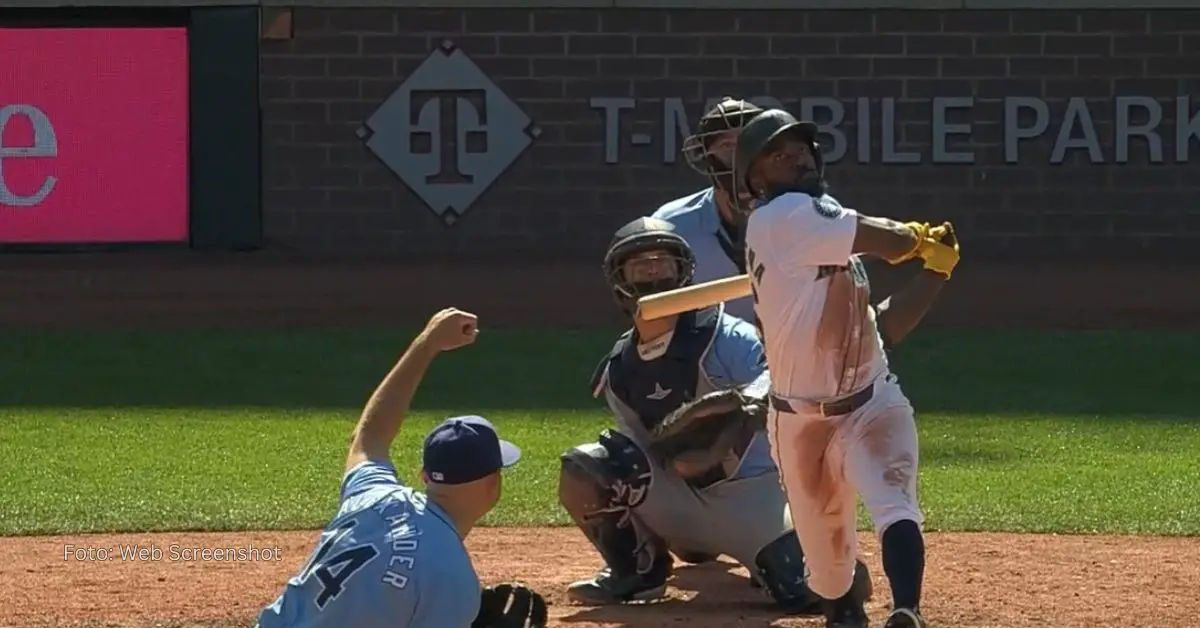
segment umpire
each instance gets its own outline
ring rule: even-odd
[[[697,131],[683,141],[683,154],[690,167],[710,179],[710,187],[665,203],[653,213],[652,217],[672,223],[678,233],[687,240],[696,256],[695,281],[701,283],[745,273],[744,240],[745,212],[735,211],[734,202],[747,203],[750,199],[736,199],[730,194],[733,189],[733,157],[739,130],[764,110],[749,102],[726,97],[700,118]],[[727,313],[747,321],[754,321],[753,303],[749,296],[726,303]]]

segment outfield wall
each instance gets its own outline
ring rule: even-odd
[[[1139,289],[1162,282],[1164,295],[1200,260],[1200,178],[1193,174],[1200,159],[1200,11],[1195,2],[900,0],[730,0],[659,0],[251,2],[122,2],[120,11],[86,0],[55,10],[56,0],[20,0],[0,16],[0,35],[23,80],[0,89],[0,249],[24,250],[131,249],[116,265],[103,255],[45,261],[6,255],[7,268],[38,268],[38,282],[70,295],[73,280],[142,258],[148,276],[186,250],[246,251],[245,264],[278,266],[278,259],[328,260],[385,259],[392,273],[429,273],[406,264],[419,260],[486,268],[487,289],[525,295],[531,267],[577,268],[579,294],[591,294],[596,260],[614,227],[704,183],[678,156],[682,138],[707,103],[727,92],[790,108],[823,124],[834,193],[847,204],[886,215],[956,222],[971,265],[1031,280],[1006,306],[1013,312],[1040,313],[1072,284],[1096,286],[1079,305],[1142,310],[1185,305],[1177,299],[1115,298],[1101,289],[1140,276]],[[103,92],[58,67],[44,51],[65,49],[44,26],[109,28],[112,54],[160,60],[156,74],[133,76],[130,85],[162,87]],[[186,38],[136,39],[119,28],[186,31]],[[1067,265],[1079,281],[1040,277],[1037,269],[1051,263]],[[60,83],[52,91],[37,87],[47,74]],[[115,161],[125,170],[101,177]]]
[[[264,214],[268,239],[299,248],[492,259],[541,253],[558,259],[593,259],[616,226],[704,183],[679,160],[680,128],[694,123],[706,101],[730,92],[747,97],[772,97],[834,129],[824,140],[834,154],[829,171],[835,194],[848,204],[885,214],[956,222],[977,258],[1108,258],[1200,259],[1200,178],[1193,175],[1200,160],[1200,10],[1018,9],[695,10],[679,3],[646,0],[586,9],[361,9],[295,8],[292,39],[262,42],[264,121]],[[480,70],[464,69],[451,88],[424,89],[414,73],[429,59],[431,74],[459,76],[459,59],[434,52],[442,44],[452,45]],[[375,155],[356,134],[373,114],[380,116]],[[390,127],[386,119],[411,115],[421,130]],[[465,150],[451,147],[456,115]],[[811,3],[773,2],[770,6],[815,6]],[[925,7],[961,4],[925,1]]]

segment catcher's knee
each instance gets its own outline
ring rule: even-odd
[[[651,485],[652,471],[648,457],[636,443],[626,436],[618,432],[607,430],[600,434],[598,442],[580,445],[569,450],[560,456],[560,501],[571,498],[570,492],[576,487],[588,486],[609,497],[618,497],[622,503],[630,508],[640,505],[645,499]]]
[[[646,494],[650,489],[652,475],[649,458],[633,440],[619,432],[604,430],[597,442],[584,444],[567,450],[560,458],[562,465],[559,477],[559,496],[562,497],[562,486],[582,483],[595,485],[606,491],[620,491],[626,494],[630,507],[636,506],[646,499]]]
[[[820,611],[821,598],[811,591],[807,584],[806,570],[803,553],[798,537],[794,531],[788,531],[762,548],[755,557],[756,578],[762,583],[773,600],[788,612],[799,613],[815,613]]]
[[[615,572],[633,573],[648,569],[666,555],[666,549],[646,526],[640,524],[633,511],[645,501],[651,486],[652,472],[648,457],[631,439],[617,432],[604,431],[597,442],[575,447],[561,455],[559,501]]]

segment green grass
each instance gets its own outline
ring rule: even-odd
[[[0,535],[137,530],[308,528],[324,525],[333,511],[348,434],[364,399],[410,338],[409,330],[110,332],[42,332],[0,337],[0,496]],[[921,497],[930,529],[1200,534],[1200,417],[1192,404],[1200,396],[1199,335],[1138,333],[922,332],[900,348],[892,363],[919,412],[922,447]],[[506,475],[506,496],[486,525],[566,524],[556,502],[557,453],[592,437],[610,421],[603,407],[587,394],[590,372],[610,341],[610,333],[485,331],[477,346],[442,356],[431,371],[393,453],[404,477],[412,479],[419,467],[419,443],[432,423],[453,412],[485,413],[526,452],[524,461]]]

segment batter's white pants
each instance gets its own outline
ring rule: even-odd
[[[924,521],[917,500],[918,444],[913,408],[890,373],[876,379],[873,399],[850,414],[826,418],[799,400],[788,400],[795,412],[782,412],[772,407],[767,418],[772,455],[779,468],[795,528],[806,557],[811,590],[828,600],[843,596],[852,584],[857,553],[856,520],[856,493],[861,497],[879,535],[896,521],[911,520],[920,525]]]

